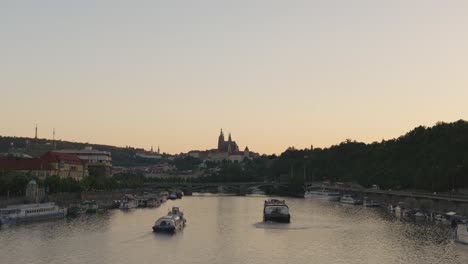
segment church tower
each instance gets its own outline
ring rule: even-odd
[[[218,141],[218,150],[221,151],[224,145],[225,140],[224,139],[224,135],[222,129],[221,130],[220,135]]]

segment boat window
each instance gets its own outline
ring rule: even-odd
[[[272,213],[287,214],[289,213],[289,209],[287,207],[283,206],[269,206],[265,208],[265,213],[270,214]]]

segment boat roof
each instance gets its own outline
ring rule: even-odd
[[[170,220],[170,221],[174,220],[178,220],[180,218],[179,215],[169,215],[161,217],[156,221],[166,220]]]
[[[271,199],[270,200],[266,200],[264,204],[266,206],[287,206],[285,202],[285,200]]]
[[[11,205],[10,205],[2,209],[21,209],[34,208],[38,208],[51,207],[56,206],[54,202],[48,202],[50,203],[45,203],[29,204]]]

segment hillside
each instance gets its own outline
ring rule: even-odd
[[[113,165],[118,166],[131,166],[146,165],[156,162],[151,160],[135,158],[135,154],[139,151],[143,150],[131,147],[118,147],[106,145],[83,143],[64,141],[56,141],[57,149],[82,149],[86,146],[90,146],[94,149],[98,150],[111,152],[113,161]],[[10,137],[8,136],[4,137],[0,136],[0,154],[8,151],[12,143],[17,148],[25,148],[27,140],[32,142],[33,138],[21,137]],[[38,139],[37,142],[41,144],[52,143],[52,140],[44,139]]]
[[[284,174],[293,174],[293,178],[300,181],[304,176],[304,165],[307,178],[316,180],[347,181],[354,181],[366,186],[377,184],[386,188],[405,189],[422,189],[430,191],[437,191],[455,189],[468,186],[468,122],[462,120],[452,123],[439,123],[432,127],[418,127],[398,138],[369,144],[348,140],[337,145],[322,149],[286,150],[276,161],[273,168],[273,174],[277,176]]]

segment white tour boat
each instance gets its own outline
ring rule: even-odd
[[[304,195],[304,198],[316,199],[320,200],[333,201],[339,201],[341,197],[341,194],[338,192],[331,192],[324,190],[308,190],[310,191],[306,191]]]
[[[167,215],[160,218],[156,221],[152,228],[154,232],[161,232],[174,233],[184,228],[186,224],[186,220],[182,211],[177,207],[172,207],[172,209]]]
[[[41,203],[37,204],[32,204],[12,205],[0,210],[0,224],[4,224],[13,223],[33,221],[62,218],[66,216],[67,212],[67,208],[61,208],[54,203]]]
[[[290,220],[291,216],[290,215],[289,208],[286,204],[284,200],[270,199],[271,200],[266,200],[264,203],[264,214],[263,218],[264,222],[271,221],[275,222],[290,223]]]

